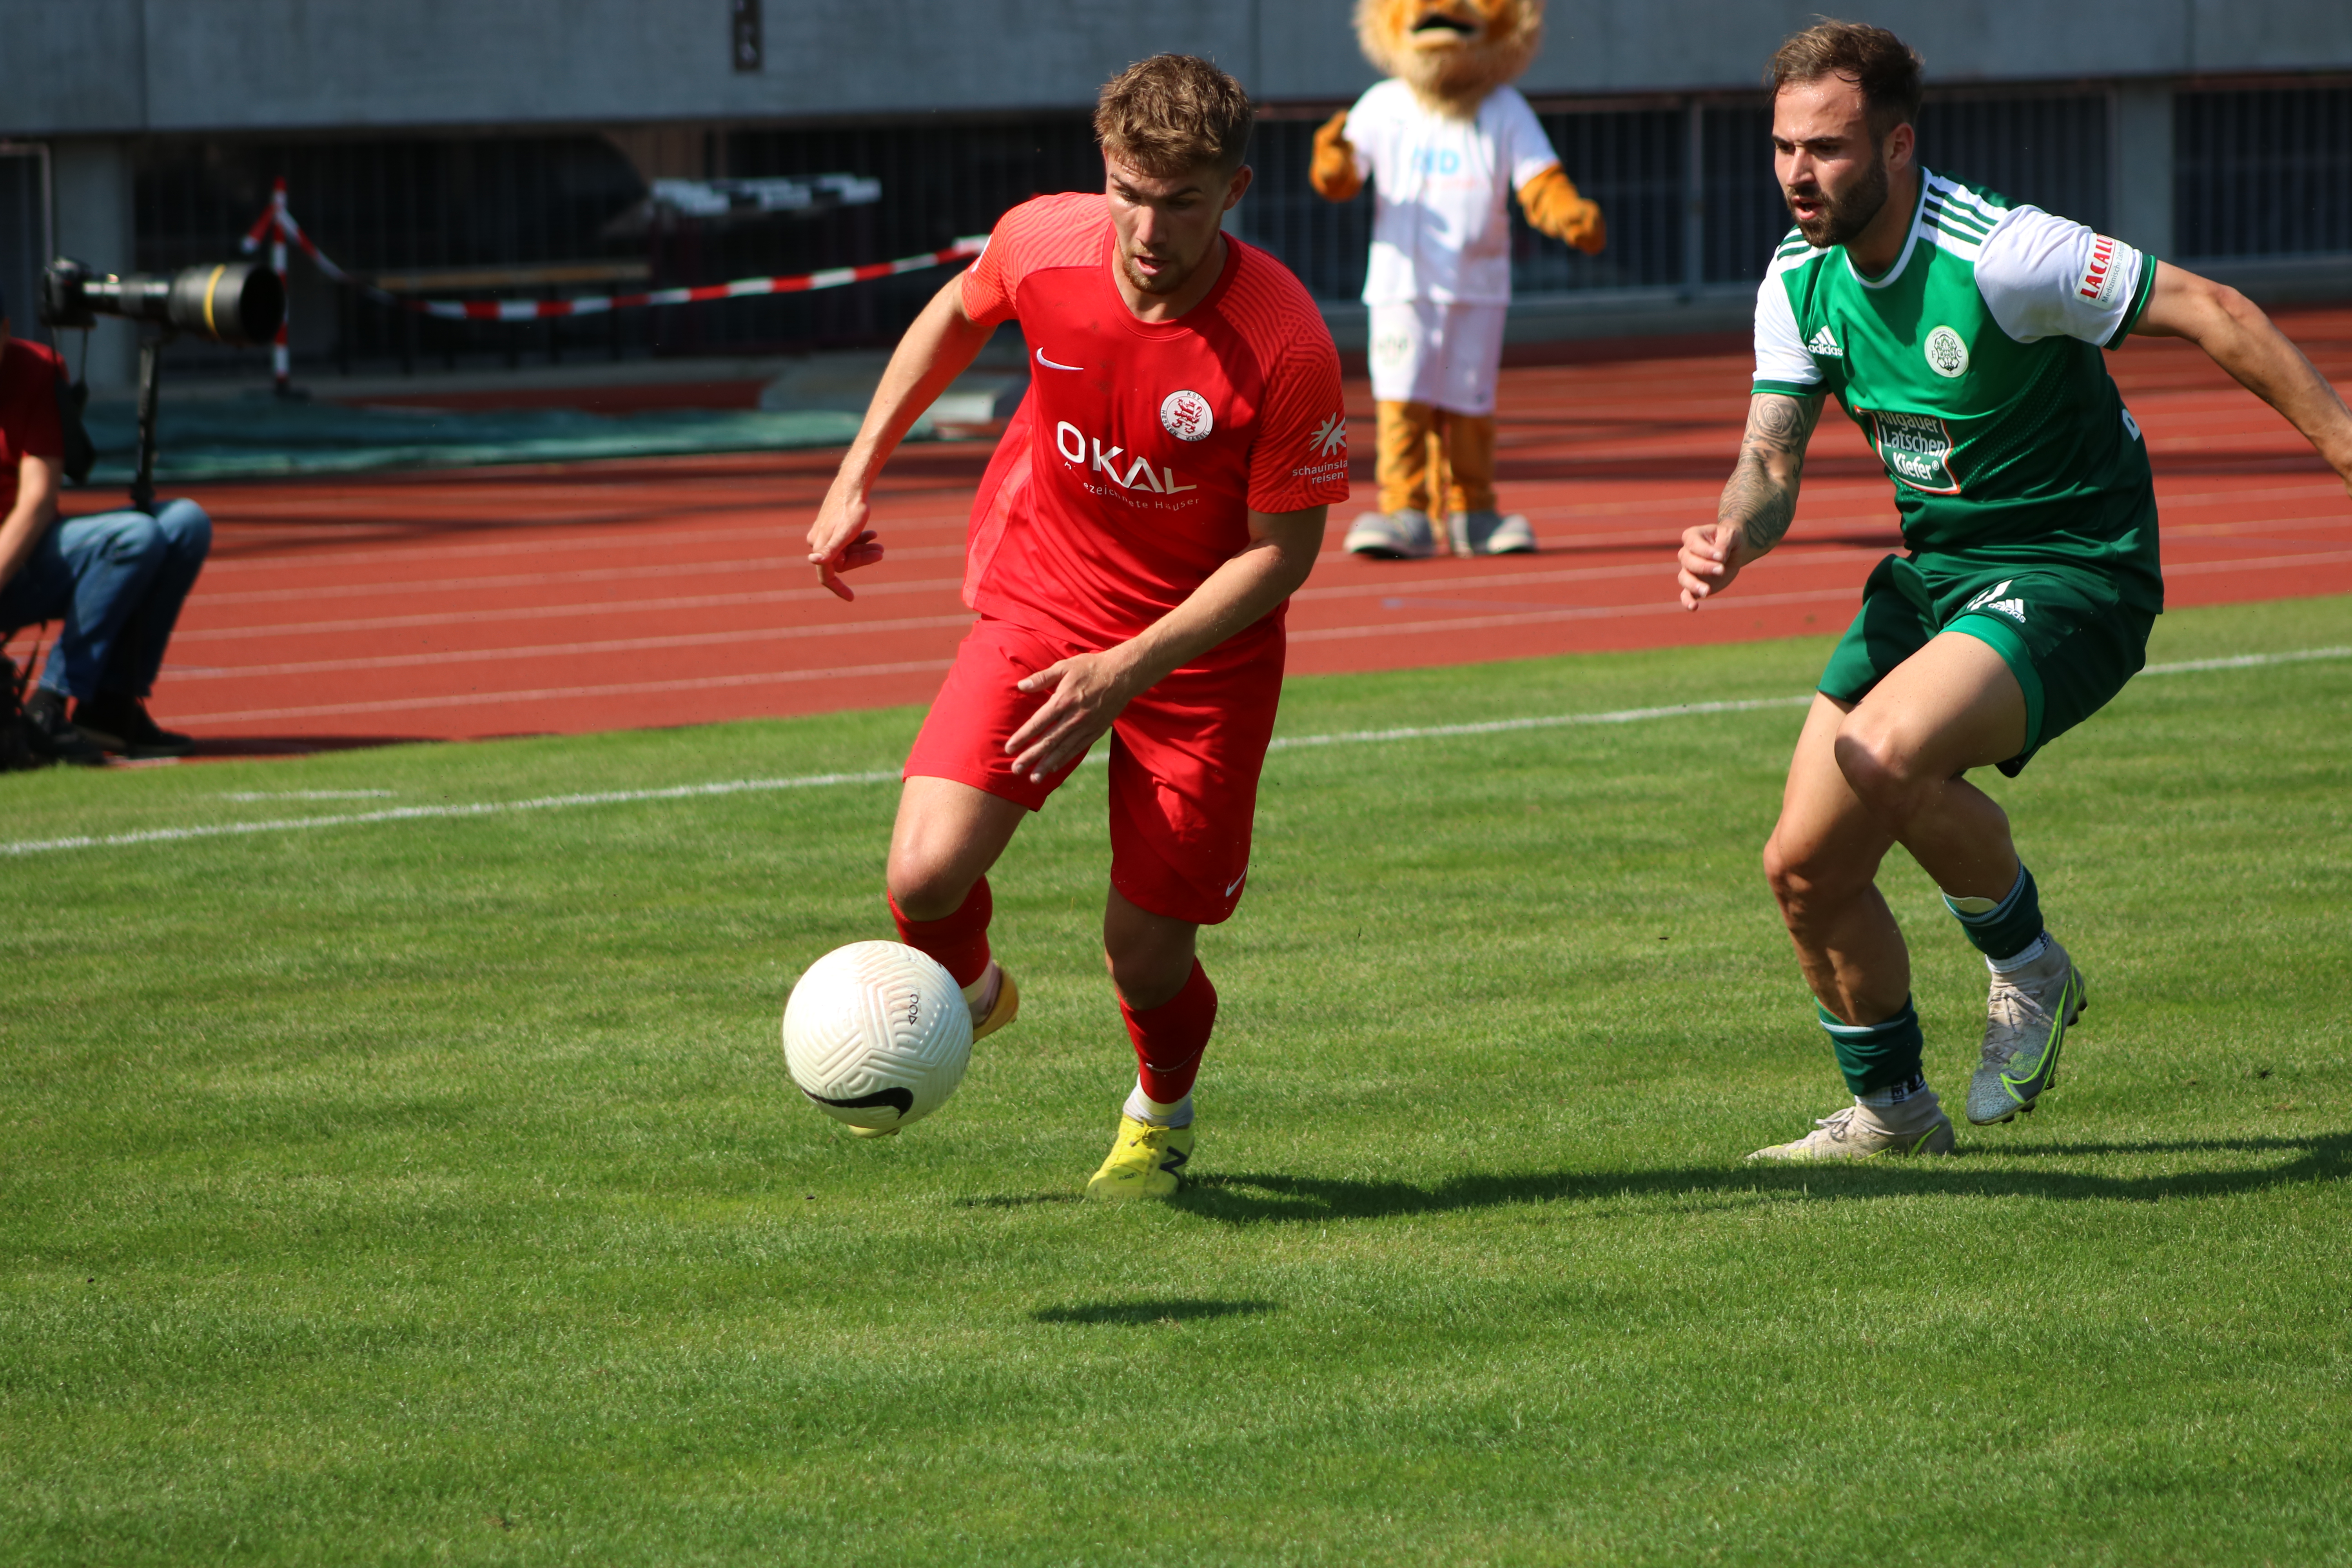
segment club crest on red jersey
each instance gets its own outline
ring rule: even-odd
[[[1209,437],[1214,426],[1213,414],[1207,398],[1193,390],[1181,390],[1170,394],[1161,403],[1160,410],[1160,422],[1168,433],[1183,441],[1195,442]]]

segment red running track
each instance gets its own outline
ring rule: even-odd
[[[212,754],[270,752],[390,740],[599,731],[928,701],[969,618],[958,597],[965,507],[989,447],[971,443],[909,447],[892,464],[876,505],[889,559],[856,575],[857,601],[845,605],[814,586],[796,544],[838,455],[802,452],[194,487],[219,523],[215,553],[189,605],[153,704],[160,718],[199,733]],[[1350,671],[1828,632],[1849,619],[1872,561],[1898,544],[1888,484],[1852,425],[1832,416],[1816,436],[1801,513],[1784,547],[1745,574],[1731,595],[1693,616],[1674,605],[1671,556],[1682,528],[1709,518],[1745,417],[1747,358],[1697,342],[1649,346],[1647,357],[1507,369],[1500,398],[1503,501],[1531,516],[1543,546],[1536,556],[1403,563],[1357,561],[1335,550],[1353,505],[1335,512],[1328,552],[1291,612],[1293,670]],[[2137,339],[2111,363],[2156,457],[2170,604],[2186,605],[2352,592],[2346,490],[2284,423],[2185,344]],[[2352,310],[2287,312],[2281,321],[2338,384],[2352,383]],[[1369,389],[1349,384],[1350,418],[1370,430]],[[1369,500],[1369,459],[1358,460],[1357,495]]]

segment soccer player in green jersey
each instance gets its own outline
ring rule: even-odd
[[[1862,610],[1832,656],[1796,749],[1764,866],[1854,1102],[1757,1159],[1802,1160],[1949,1152],[1953,1127],[1927,1082],[1906,943],[1874,878],[1887,849],[1899,842],[1930,875],[1992,973],[1989,1016],[1966,1111],[1980,1126],[2031,1110],[2054,1080],[2063,1035],[2086,1002],[2082,973],[2050,932],[2001,808],[1965,776],[1983,765],[2014,776],[2048,741],[2097,711],[2139,668],[2163,590],[2146,444],[2100,357],[2132,334],[2186,337],[2286,417],[2352,485],[2352,413],[2297,350],[2242,296],[2069,221],[1927,171],[1915,156],[1920,58],[1885,29],[1829,21],[1789,38],[1773,58],[1775,170],[1796,222],[1758,294],[1756,382],[1742,449],[1714,521],[1686,531],[1678,558],[1682,603],[1696,610],[1781,539],[1794,514],[1806,445],[1829,395],[1864,428],[1892,479],[1907,552],[1885,559],[1865,583]]]

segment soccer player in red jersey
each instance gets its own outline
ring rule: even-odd
[[[840,574],[882,558],[866,500],[876,475],[906,431],[1005,321],[1017,319],[1032,353],[1031,387],[987,469],[972,513],[964,597],[978,614],[908,759],[886,878],[901,940],[938,959],[966,990],[978,1038],[1013,1019],[1018,992],[989,948],[990,870],[1014,834],[1108,731],[1112,860],[1104,925],[1105,955],[1139,1068],[1111,1153],[1087,1186],[1090,1197],[1167,1197],[1193,1150],[1192,1089],[1215,1017],[1217,995],[1196,955],[1197,928],[1230,918],[1245,884],[1255,799],[1284,671],[1284,604],[1311,571],[1329,504],[1348,496],[1346,435],[1336,351],[1312,300],[1286,268],[1220,229],[1252,180],[1244,160],[1253,113],[1241,86],[1205,60],[1163,54],[1131,67],[1103,88],[1095,121],[1106,162],[1106,192],[1038,197],[1003,216],[982,259],[940,292],[903,338],[807,539],[821,581],[846,599]]]

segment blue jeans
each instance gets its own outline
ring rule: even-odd
[[[211,523],[205,510],[190,500],[165,502],[153,516],[130,510],[62,521],[50,528],[18,573],[0,588],[0,631],[51,619],[63,622],[39,680],[43,689],[82,700],[104,691],[144,699],[150,692],[183,605],[211,548]]]

